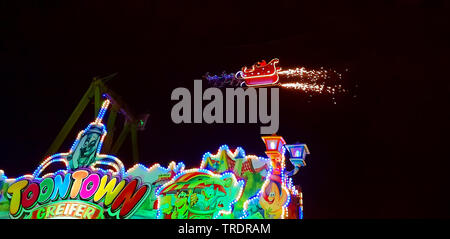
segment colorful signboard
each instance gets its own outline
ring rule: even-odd
[[[126,171],[121,161],[113,155],[101,154],[102,143],[107,134],[106,127],[101,123],[111,101],[106,99],[95,121],[89,124],[87,128],[79,133],[69,152],[56,154],[44,160],[40,166],[31,174],[15,178],[7,178],[0,169],[0,218],[23,219],[56,219],[63,218],[86,219],[125,219],[129,218],[142,219],[205,219],[228,218],[302,218],[301,192],[292,183],[291,174],[285,172],[284,148],[278,154],[276,149],[269,149],[266,153],[269,158],[246,155],[243,149],[239,147],[233,153],[224,144],[216,154],[206,153],[201,162],[200,168],[185,170],[184,164],[172,162],[166,168],[156,164],[148,168],[144,165],[138,164]],[[66,166],[55,172],[44,173],[57,164]],[[284,142],[280,136],[270,136],[280,142]]]

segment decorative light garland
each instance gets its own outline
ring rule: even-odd
[[[68,153],[58,153],[46,158],[35,170],[32,174],[24,175],[14,179],[7,178],[3,171],[0,170],[1,179],[9,182],[13,182],[22,179],[43,179],[54,176],[60,173],[67,173],[70,167],[68,158],[77,148],[85,133],[90,131],[91,127],[98,127],[101,131],[101,136],[95,152],[95,161],[89,167],[92,172],[100,171],[113,176],[119,175],[123,178],[132,176],[133,172],[139,168],[147,172],[159,169],[166,173],[170,173],[170,177],[165,177],[168,181],[159,186],[155,190],[154,195],[156,198],[156,217],[161,218],[161,197],[165,188],[174,183],[184,175],[191,173],[199,173],[207,175],[213,178],[222,180],[231,179],[232,183],[232,198],[226,198],[227,207],[216,210],[211,217],[216,218],[233,213],[234,206],[241,198],[243,194],[246,182],[238,179],[234,172],[228,170],[219,174],[206,169],[208,158],[216,158],[220,156],[224,153],[229,157],[233,159],[239,156],[246,160],[251,160],[256,159],[268,166],[267,172],[264,181],[261,187],[256,194],[248,198],[243,204],[243,213],[239,218],[245,218],[249,217],[248,209],[250,204],[256,200],[260,199],[268,186],[273,180],[280,182],[281,177],[281,193],[286,195],[285,201],[281,207],[281,218],[287,218],[289,215],[288,207],[291,202],[291,197],[299,197],[300,205],[299,217],[303,218],[303,209],[302,192],[299,192],[293,184],[292,178],[286,172],[286,157],[285,159],[286,147],[277,148],[277,158],[266,152],[271,158],[259,157],[255,155],[246,155],[245,151],[242,147],[238,147],[232,152],[227,145],[221,145],[216,154],[206,153],[202,156],[202,160],[200,164],[200,168],[185,170],[185,164],[182,162],[176,163],[172,160],[167,167],[163,167],[159,164],[154,164],[148,168],[141,164],[136,164],[126,171],[122,162],[116,157],[112,155],[101,154],[101,149],[107,133],[106,128],[102,121],[110,104],[110,100],[105,100],[95,120],[91,123],[83,130],[78,133],[76,138]],[[52,173],[48,173],[43,176],[40,175],[51,165],[58,162],[63,163],[65,168]],[[109,168],[102,168],[99,166],[108,166]],[[272,176],[280,178],[274,180]],[[99,131],[95,128],[94,133]]]

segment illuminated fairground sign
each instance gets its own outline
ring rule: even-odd
[[[138,164],[126,171],[120,159],[110,155],[101,154],[102,143],[107,133],[102,121],[110,102],[106,99],[95,121],[79,133],[69,152],[56,154],[44,160],[40,166],[31,174],[15,178],[7,178],[0,169],[0,218],[27,219],[48,219],[65,218],[88,219],[105,219],[109,218],[120,219],[132,218],[141,219],[205,219],[228,218],[284,218],[301,219],[303,214],[302,201],[302,194],[299,187],[293,185],[291,176],[297,173],[299,168],[305,165],[304,158],[309,152],[305,144],[287,145],[281,136],[263,136],[269,158],[246,155],[244,150],[239,147],[232,152],[226,145],[220,147],[216,154],[206,153],[203,157],[199,168],[185,170],[184,164],[172,162],[166,168],[158,164],[148,167]],[[291,161],[295,168],[289,172],[285,170],[285,150],[289,152]],[[65,165],[61,169],[48,172],[50,165]]]

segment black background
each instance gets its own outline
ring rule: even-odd
[[[215,153],[221,144],[228,144],[231,149],[241,145],[249,154],[264,155],[264,146],[259,133],[259,125],[249,124],[238,125],[176,124],[171,122],[170,111],[175,102],[170,101],[170,93],[177,87],[193,88],[193,79],[198,79],[206,72],[219,73],[224,70],[232,72],[263,59],[279,58],[281,67],[305,66],[310,68],[329,67],[339,70],[350,69],[344,80],[351,85],[357,85],[355,98],[343,98],[335,105],[326,97],[315,97],[311,100],[300,92],[282,89],[280,93],[280,127],[278,133],[290,143],[306,142],[312,154],[307,159],[307,166],[293,179],[304,187],[304,218],[449,218],[448,167],[447,145],[449,88],[447,71],[449,60],[449,3],[445,1],[327,1],[302,2],[287,0],[269,2],[231,1],[140,1],[108,1],[34,1],[27,4],[2,1],[0,65],[2,111],[1,115],[0,166],[10,178],[32,172],[42,160],[46,151],[94,77],[118,72],[120,77],[109,82],[109,87],[120,94],[136,113],[150,113],[149,128],[139,134],[141,163],[148,165],[158,162],[164,165],[173,160],[185,162],[188,167],[198,167],[202,154],[208,151]],[[94,119],[91,104],[65,142],[63,151],[68,150],[77,132]],[[131,152],[127,143],[118,155],[127,166],[131,166]]]

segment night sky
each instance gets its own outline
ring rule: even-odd
[[[312,154],[306,158],[307,165],[293,179],[304,188],[304,218],[448,218],[450,214],[448,186],[449,178],[448,146],[449,98],[448,68],[449,64],[449,4],[443,1],[428,3],[421,1],[354,1],[304,2],[285,0],[269,2],[213,1],[141,1],[114,4],[109,1],[88,1],[72,3],[65,1],[41,1],[15,6],[4,3],[0,9],[1,35],[0,61],[2,129],[0,166],[10,178],[33,172],[43,158],[49,146],[89,86],[93,78],[118,72],[118,77],[108,82],[108,86],[120,95],[136,114],[150,113],[147,130],[139,132],[140,162],[148,166],[158,162],[165,166],[171,161],[183,161],[189,167],[198,167],[203,154],[208,151],[215,153],[223,143],[233,148],[241,145],[248,154],[264,155],[265,147],[260,137],[259,124],[174,124],[169,116],[175,101],[170,100],[171,92],[178,87],[188,87],[193,93],[193,81],[206,73],[234,72],[263,59],[279,58],[282,68],[301,66],[318,69],[322,66],[339,70],[350,69],[343,79],[353,90],[352,95],[339,98],[336,105],[325,96],[309,98],[303,93],[280,88],[280,125],[278,133],[289,143],[301,142],[307,144]],[[61,151],[66,152],[81,129],[94,119],[92,103],[69,135]],[[129,138],[117,156],[129,167],[132,157]]]

